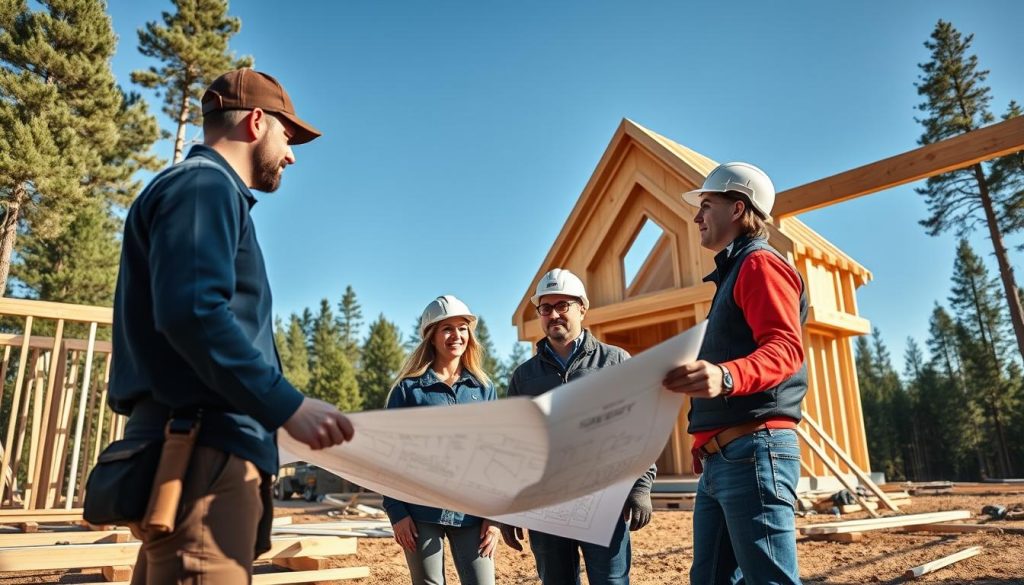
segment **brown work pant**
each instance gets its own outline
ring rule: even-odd
[[[197,446],[190,462],[174,531],[165,535],[140,534],[137,526],[131,529],[143,541],[132,576],[131,585],[200,585],[205,584],[228,585],[245,585],[250,583],[259,527],[264,508],[261,496],[261,474],[253,463],[213,448]]]

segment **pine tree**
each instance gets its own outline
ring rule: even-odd
[[[977,55],[968,54],[974,35],[963,36],[950,23],[940,20],[925,46],[931,51],[932,61],[919,65],[922,74],[916,89],[926,100],[917,107],[927,116],[919,121],[925,129],[918,143],[929,144],[954,136],[973,131],[992,122],[994,118],[988,108],[991,97],[985,82],[989,72],[978,68]],[[924,187],[916,190],[926,198],[930,216],[921,222],[930,235],[936,235],[954,227],[961,237],[983,223],[987,225],[1000,273],[1020,355],[1024,358],[1024,311],[1016,293],[1017,287],[1004,241],[1001,225],[1014,222],[1011,217],[1000,220],[999,212],[1009,210],[1005,186],[993,182],[980,162],[969,167],[929,178]]]
[[[902,436],[899,420],[907,414],[908,406],[898,377],[893,369],[888,351],[881,339],[880,331],[875,327],[870,343],[865,337],[858,337],[855,343],[855,361],[860,387],[863,412],[872,468],[884,472],[888,478],[903,478],[906,473],[901,445],[910,438]]]
[[[328,299],[322,299],[320,307],[320,311],[314,319],[313,324],[309,395],[335,405],[343,411],[357,411],[362,408],[363,400],[360,393],[354,369],[346,357],[342,347],[336,323]]]
[[[117,171],[113,160],[126,150],[126,141],[140,138],[138,132],[125,138],[119,134],[119,124],[125,121],[125,97],[116,83],[109,65],[117,43],[103,2],[97,0],[52,0],[35,3],[41,10],[31,10],[25,1],[11,1],[0,4],[0,195],[5,205],[5,216],[0,231],[0,291],[5,291],[17,234],[30,232],[40,239],[55,238],[63,232],[85,200],[110,187],[113,177],[124,177],[130,170]],[[144,108],[131,107],[136,130],[145,130]],[[128,158],[139,162],[145,158],[132,155]]]
[[[282,329],[278,346],[285,377],[296,387],[303,390],[309,389],[311,381],[310,356],[307,347],[307,339],[298,316],[292,313],[286,330]]]
[[[412,352],[421,342],[421,338],[419,332],[420,316],[417,315],[411,328],[411,332],[407,337],[404,346],[407,352]]]
[[[1024,150],[994,160],[991,166],[991,182],[994,190],[1001,195],[1000,200],[1001,207],[999,215],[999,223],[1004,234],[1019,233],[1024,230]],[[1023,112],[1017,101],[1011,101],[1006,112],[1002,117],[1004,121],[1021,116]],[[1024,249],[1024,244],[1016,249]]]
[[[502,362],[498,371],[494,376],[494,381],[495,389],[499,398],[507,396],[508,387],[512,374],[518,366],[527,360],[530,356],[528,345],[522,343],[516,342],[513,346],[512,350],[506,360]]]
[[[483,370],[489,377],[496,378],[500,375],[501,364],[497,354],[487,326],[483,318],[479,317],[475,332],[477,341],[480,346],[482,355],[482,361],[481,365]]]
[[[987,269],[965,240],[960,240],[954,268],[950,302],[959,319],[958,339],[970,389],[970,397],[979,407],[991,425],[989,437],[993,445],[994,459],[992,471],[1002,477],[1009,477],[1013,468],[1009,455],[1009,447],[1006,436],[1007,415],[1014,409],[1017,397],[1007,377],[1010,360],[1010,347],[1008,329],[999,298],[999,287],[995,280],[989,277]]]
[[[360,361],[359,331],[362,325],[362,316],[361,307],[358,302],[352,285],[348,285],[343,296],[338,305],[338,325],[343,347],[350,362],[361,371],[363,367]]]
[[[240,31],[241,20],[227,16],[228,4],[226,0],[172,0],[176,12],[162,12],[162,24],[152,21],[139,31],[139,51],[144,55],[158,60],[162,66],[133,72],[132,81],[146,88],[155,89],[164,101],[163,111],[176,123],[176,129],[172,162],[176,163],[182,160],[187,126],[201,124],[201,106],[199,101],[205,88],[216,78],[228,71],[243,67],[252,67],[252,57],[235,58],[228,48],[229,39]]]
[[[386,397],[405,358],[405,352],[402,346],[398,326],[386,320],[382,313],[370,326],[369,332],[362,349],[362,367],[359,373],[359,385],[365,399],[364,404],[367,409],[384,409]]]

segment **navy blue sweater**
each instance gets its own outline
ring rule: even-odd
[[[199,444],[217,448],[249,460],[266,473],[277,473],[277,450],[273,432],[296,411],[304,397],[283,377],[273,338],[271,295],[264,262],[249,211],[257,200],[223,157],[207,146],[194,146],[184,161],[158,174],[133,204],[126,219],[120,268],[114,302],[113,363],[109,394],[109,406],[118,413],[130,415],[137,404],[143,405],[128,422],[127,436],[152,436],[161,434],[164,417],[151,415],[153,402],[172,409],[204,408]]]

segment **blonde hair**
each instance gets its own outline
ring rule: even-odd
[[[430,324],[424,332],[420,342],[403,364],[399,371],[385,400],[385,408],[390,399],[391,395],[400,382],[408,378],[417,378],[423,375],[432,364],[436,356],[436,351],[433,345],[432,338],[441,322]],[[488,386],[492,383],[489,377],[483,370],[483,350],[476,337],[475,325],[471,324],[469,328],[469,341],[465,353],[461,356],[460,363],[461,368],[468,371],[484,386]]]

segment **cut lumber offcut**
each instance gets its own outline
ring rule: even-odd
[[[330,569],[307,571],[295,571],[254,574],[252,578],[252,585],[279,585],[303,583],[326,582],[341,580],[365,578],[369,576],[369,567],[347,567]],[[131,585],[127,580],[105,584],[108,585]]]
[[[803,412],[803,421],[814,430],[847,466],[854,474],[863,486],[876,495],[885,507],[895,512],[899,511],[898,506],[888,498],[884,491],[868,477],[866,473],[855,464],[852,459],[835,441],[807,412]],[[856,494],[856,490],[851,490],[860,502],[861,498]],[[798,426],[796,430],[801,430]],[[834,471],[837,475],[839,471]]]
[[[9,571],[62,569],[97,567],[134,564],[138,553],[140,542],[127,543],[38,546],[7,548],[0,548],[0,572]],[[343,538],[328,536],[284,536],[273,538],[271,550],[260,556],[262,560],[290,557],[347,555],[356,553],[357,539],[351,537]]]
[[[331,568],[330,563],[330,557],[316,556],[304,557],[277,559],[272,561],[273,565],[296,571],[308,571],[328,569]]]
[[[291,525],[293,522],[293,517],[289,515],[290,516],[281,516],[273,518],[272,522],[272,526],[278,526]]]
[[[905,578],[916,578],[935,571],[962,560],[978,555],[982,551],[982,547],[978,546],[968,548],[953,554],[921,565],[907,570],[904,575]]]
[[[804,534],[827,534],[876,530],[945,522],[967,519],[971,518],[971,512],[965,510],[905,515],[817,524],[799,527],[800,532]]]
[[[795,430],[808,446],[830,470],[833,474],[853,496],[859,503],[866,503],[865,499],[857,493],[856,488],[839,469],[838,466],[819,444],[813,440],[803,428],[796,426]],[[879,517],[878,513],[871,509],[867,509],[868,513],[875,518]],[[805,417],[805,420],[810,420]]]
[[[132,578],[132,566],[128,565],[120,565],[116,566],[102,567],[102,575],[106,581],[121,581]]]
[[[903,532],[920,532],[959,533],[989,532],[999,534],[1004,534],[1004,529],[996,525],[988,524],[971,524],[937,523],[933,524],[915,525],[903,527]]]

